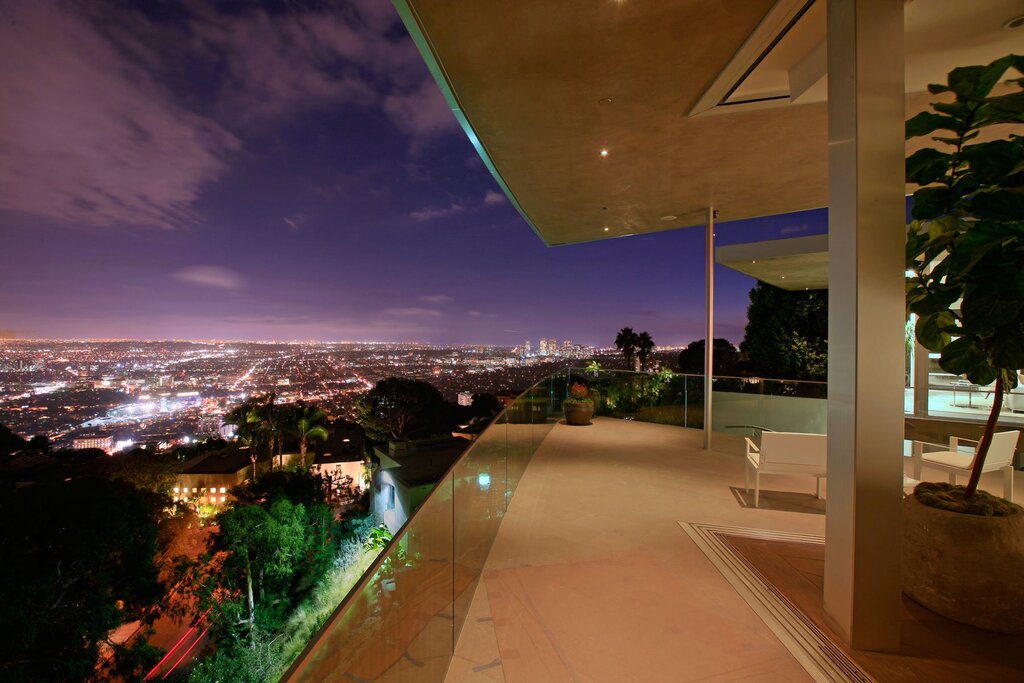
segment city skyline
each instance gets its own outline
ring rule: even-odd
[[[457,125],[390,4],[366,2],[325,5],[278,4],[228,9],[122,6],[115,2],[60,10],[50,2],[5,7],[0,57],[19,68],[3,68],[5,122],[0,138],[0,221],[7,245],[0,258],[6,285],[0,289],[0,337],[71,339],[208,339],[515,344],[549,335],[605,346],[622,325],[647,330],[662,345],[683,345],[702,336],[703,271],[702,231],[683,230],[549,249],[533,234],[496,185]],[[718,239],[722,243],[824,232],[823,210],[720,225]],[[717,269],[717,335],[740,341],[751,278]]]

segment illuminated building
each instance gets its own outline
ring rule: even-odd
[[[88,436],[83,436],[74,438],[72,443],[75,450],[90,449],[99,449],[109,454],[113,451],[114,440],[112,436],[108,435],[92,435]]]

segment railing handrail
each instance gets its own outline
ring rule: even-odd
[[[712,375],[712,379],[733,379],[747,381],[810,384],[827,385],[828,381],[816,380],[805,380],[774,378],[754,376]],[[613,368],[599,368],[596,373],[621,373],[639,375],[658,376],[658,371],[641,371]],[[703,374],[672,372],[674,377],[689,377],[703,379]],[[566,369],[573,371],[578,371],[584,374],[594,374],[595,370],[579,367],[571,366]]]
[[[354,598],[359,595],[389,558],[391,552],[401,541],[404,534],[434,497],[440,488],[436,484],[419,506],[393,535],[390,540],[350,589],[281,677],[280,681],[291,681],[302,667],[319,648],[325,635],[344,616],[354,603]],[[497,424],[507,424],[500,421],[511,407],[541,385],[564,373],[567,369],[562,367],[559,371],[546,376],[525,390],[499,412],[483,431],[478,435],[444,472],[436,482],[444,481],[450,475],[454,476],[455,468],[463,463],[477,445],[483,441],[483,436]]]

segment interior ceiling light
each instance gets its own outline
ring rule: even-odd
[[[661,221],[672,221],[677,219],[677,215],[665,215],[661,217],[660,218]]]
[[[613,103],[613,98],[609,97],[605,97],[598,100],[597,103],[601,106],[607,106]]]
[[[1007,21],[1003,26],[1004,29],[1009,30],[1017,29],[1023,27],[1024,27],[1024,14],[1013,18]]]
[[[603,157],[607,157],[609,153],[610,152],[606,149],[601,149],[600,152],[600,156]]]
[[[604,232],[608,232],[610,229],[610,228],[606,226],[603,228]]]

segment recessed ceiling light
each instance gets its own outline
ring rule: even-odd
[[[603,157],[607,157],[609,153],[610,152],[606,149],[601,149],[600,152],[600,156]]]
[[[607,232],[611,229],[607,226],[603,228],[604,232]]]
[[[752,264],[756,264],[756,260],[752,260]]]
[[[605,97],[603,98],[602,98],[597,101],[600,106],[605,106],[609,105],[613,103],[613,98],[609,97]]]
[[[661,217],[660,218],[661,221],[672,221],[677,219],[677,215],[665,215]]]
[[[1002,27],[1007,30],[1011,30],[1019,28],[1024,27],[1024,14],[1013,18],[1007,21]]]

